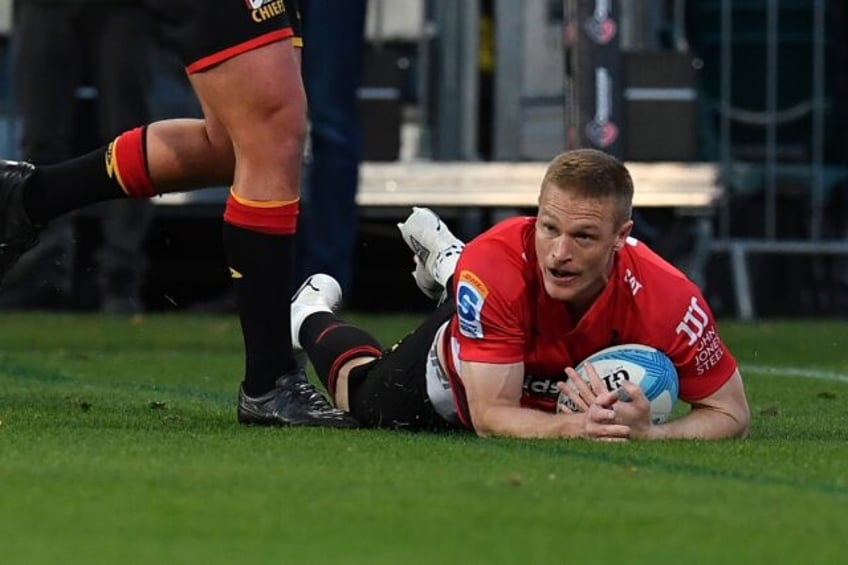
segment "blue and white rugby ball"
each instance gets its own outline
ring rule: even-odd
[[[651,417],[654,424],[664,423],[672,412],[678,397],[678,379],[675,367],[669,358],[662,352],[652,347],[638,344],[626,344],[606,348],[590,356],[575,367],[575,371],[588,383],[589,378],[585,366],[590,362],[610,392],[621,387],[622,380],[628,380],[639,385],[651,405]],[[572,401],[564,394],[560,393],[556,411],[561,411],[564,406],[576,411]]]

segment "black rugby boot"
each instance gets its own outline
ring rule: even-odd
[[[347,413],[332,406],[322,394],[309,383],[303,370],[298,369],[279,378],[274,389],[258,397],[249,397],[240,388],[238,408],[238,421],[243,424],[251,424],[275,426],[299,426],[345,428],[357,428],[360,424]]]
[[[24,253],[37,244],[40,227],[32,224],[26,214],[23,204],[23,187],[25,183],[35,171],[35,167],[27,162],[0,160],[0,284],[8,271]]]

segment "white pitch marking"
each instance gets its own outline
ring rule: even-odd
[[[848,384],[848,374],[812,369],[807,369],[795,367],[784,367],[742,364],[740,368],[743,375],[747,372],[761,374],[813,379],[839,382]]]

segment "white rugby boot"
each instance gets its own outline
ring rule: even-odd
[[[414,253],[415,268],[412,275],[418,287],[425,295],[434,300],[442,298],[448,280],[453,274],[457,262],[465,244],[453,235],[441,219],[429,208],[413,207],[412,212],[404,222],[397,225],[405,242]]]
[[[307,278],[298,290],[294,293],[291,304],[291,324],[292,344],[296,354],[302,355],[302,346],[299,339],[299,332],[304,321],[309,315],[318,312],[334,312],[340,307],[342,300],[342,290],[338,282],[330,275],[319,273]]]

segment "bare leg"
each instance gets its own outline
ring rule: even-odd
[[[148,167],[155,187],[161,193],[183,191],[212,186],[226,186],[232,184],[235,159],[231,142],[225,130],[215,118],[205,120],[195,119],[175,119],[156,122],[148,126],[147,135]]]
[[[337,377],[334,398],[335,405],[340,409],[349,412],[350,410],[348,386],[348,380],[350,372],[357,367],[373,361],[377,357],[369,356],[353,358],[342,366]]]
[[[299,55],[289,41],[281,41],[250,51],[190,77],[203,109],[205,119],[175,119],[156,122],[147,127],[147,157],[150,174],[157,191],[163,193],[189,190],[211,186],[232,184],[235,194],[251,200],[264,201],[295,200],[299,193],[301,163],[306,129],[306,98],[299,81],[291,79],[299,74]],[[233,84],[251,84],[250,89],[234,89]]]
[[[235,158],[233,190],[236,195],[255,201],[285,201],[297,199],[299,192],[300,174],[306,131],[306,99],[299,73],[299,56],[290,41],[279,41],[245,53],[203,72],[191,76],[191,81],[206,112],[205,138],[216,155],[225,154],[225,139],[229,138]],[[167,182],[167,163],[174,163],[158,153],[152,158],[162,160],[163,169],[158,171],[159,162],[150,164],[153,176]],[[193,164],[184,156],[181,166],[191,168]],[[249,88],[235,89],[233,85],[250,84]],[[202,142],[190,147],[205,150]],[[223,137],[221,128],[228,134]]]

